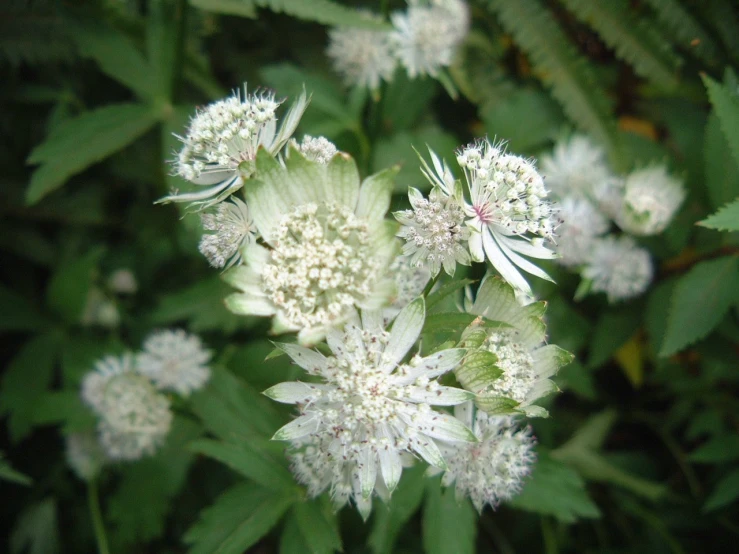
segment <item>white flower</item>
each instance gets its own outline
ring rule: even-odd
[[[103,400],[99,413],[101,418],[98,424],[98,434],[100,442],[108,458],[115,460],[135,460],[147,455],[151,455],[164,441],[170,429],[172,418],[168,399],[156,391],[152,385],[144,376],[131,372],[127,372],[111,378],[105,387]]]
[[[596,292],[605,292],[610,302],[626,299],[641,294],[648,286],[651,281],[653,273],[652,263],[648,251],[640,247],[628,236],[607,236],[596,240],[592,255],[582,273],[583,277],[592,281],[591,289]]]
[[[402,454],[411,453],[438,467],[447,467],[433,439],[452,441],[476,441],[469,429],[449,414],[433,410],[430,405],[450,406],[472,398],[469,392],[439,385],[435,378],[454,368],[465,354],[463,349],[447,349],[423,358],[416,357],[407,364],[401,363],[420,335],[425,317],[424,300],[419,297],[398,315],[389,334],[382,329],[380,312],[362,312],[362,324],[348,323],[343,333],[332,329],[326,338],[333,355],[329,357],[296,345],[277,345],[310,374],[322,378],[318,383],[290,382],[278,384],[264,393],[279,402],[298,404],[300,416],[279,430],[273,439],[293,441],[298,450],[307,445],[320,449],[320,463],[327,467],[318,479],[308,480],[308,470],[298,473],[317,494],[330,485],[335,502],[341,506],[352,495],[364,517],[369,513],[371,496],[379,479],[389,492],[394,491],[402,472]]]
[[[116,303],[110,298],[98,287],[92,286],[88,291],[86,301],[80,319],[80,323],[85,326],[98,326],[109,329],[115,329],[120,323],[120,315]]]
[[[66,447],[66,459],[68,464],[75,474],[82,480],[87,481],[94,479],[97,476],[105,462],[105,455],[95,435],[91,432],[71,433],[65,437]]]
[[[391,81],[397,62],[391,49],[389,32],[383,31],[345,27],[340,27],[329,30],[329,44],[327,53],[332,61],[335,70],[341,74],[346,84],[350,86],[367,87],[373,90],[377,90],[382,80]]]
[[[559,256],[557,262],[564,266],[576,266],[584,263],[591,257],[595,239],[606,232],[609,227],[609,221],[592,203],[583,197],[570,196],[563,199],[558,206],[561,223],[557,231],[558,237],[557,241],[556,252]]]
[[[389,306],[383,308],[383,319],[386,325],[394,319],[401,310],[416,298],[422,294],[431,277],[431,272],[425,267],[412,265],[409,257],[402,255],[398,255],[389,267],[389,274],[393,278],[395,285],[395,294],[390,300]]]
[[[238,198],[232,196],[230,200],[219,203],[214,209],[212,213],[201,213],[201,220],[204,230],[213,232],[203,234],[199,246],[199,250],[208,260],[212,266],[218,268],[229,267],[241,261],[240,249],[254,240],[255,236],[255,229],[246,204]]]
[[[105,396],[105,390],[108,384],[113,377],[134,371],[134,356],[130,353],[125,353],[119,356],[109,355],[95,362],[93,371],[87,373],[82,381],[81,396],[84,402],[100,416],[102,409]]]
[[[413,209],[393,213],[402,226],[397,236],[404,238],[403,254],[410,258],[411,265],[428,268],[434,277],[438,274],[442,266],[448,275],[454,275],[456,264],[470,265],[470,255],[467,247],[470,231],[465,225],[465,212],[462,204],[457,198],[445,194],[441,189],[434,187],[430,194],[429,199],[425,199],[420,191],[409,186],[409,199]]]
[[[274,94],[266,92],[248,95],[245,87],[243,97],[239,90],[231,97],[213,103],[198,111],[191,121],[186,137],[178,137],[184,144],[173,164],[175,173],[193,184],[209,187],[201,192],[182,194],[176,192],[158,201],[159,203],[176,202],[189,202],[191,208],[204,209],[221,201],[243,186],[244,181],[253,175],[257,152],[261,146],[273,157],[279,153],[292,136],[308,103],[306,93],[302,94],[288,112],[282,125],[278,131],[276,113],[281,101],[275,101]]]
[[[108,286],[110,290],[118,294],[135,294],[138,289],[137,279],[131,269],[126,268],[122,268],[113,272],[108,279]]]
[[[291,143],[295,145],[295,148],[301,152],[305,158],[324,164],[328,164],[333,157],[338,153],[336,146],[323,136],[319,137],[313,137],[309,135],[305,135],[299,145],[294,139]]]
[[[397,248],[391,225],[383,219],[390,201],[394,171],[389,170],[367,178],[361,185],[356,165],[351,157],[341,152],[326,165],[308,160],[294,148],[283,166],[267,155],[259,155],[257,162],[260,179],[246,190],[247,200],[257,228],[266,244],[250,244],[243,251],[245,264],[232,269],[224,275],[225,280],[242,291],[226,298],[227,307],[236,314],[274,316],[272,332],[299,331],[298,337],[302,344],[312,344],[323,338],[329,328],[341,325],[357,308],[374,309],[386,304],[393,291],[393,282],[385,275]]]
[[[211,352],[204,348],[199,337],[187,333],[182,330],[163,330],[151,334],[144,343],[142,352],[137,355],[137,367],[140,373],[150,378],[158,389],[172,390],[185,397],[194,391],[202,388],[210,377],[210,370],[207,365],[211,357]]]
[[[685,191],[680,180],[670,175],[664,166],[656,166],[632,172],[625,178],[623,192],[623,203],[616,217],[617,224],[624,230],[635,235],[653,235],[661,232],[666,228],[685,197]]]
[[[509,500],[520,492],[524,480],[530,473],[535,460],[534,444],[535,440],[531,433],[531,427],[520,427],[515,417],[491,416],[477,410],[470,401],[455,407],[455,416],[467,426],[472,428],[479,442],[470,444],[466,443],[438,443],[448,465],[441,482],[445,486],[455,485],[455,490],[458,501],[468,495],[478,512],[482,512],[485,505],[491,505],[494,509],[503,501]]]
[[[467,304],[467,311],[495,322],[501,322],[510,326],[499,329],[487,328],[482,321],[476,321],[463,332],[462,344],[469,348],[468,356],[456,372],[458,380],[469,390],[477,394],[476,404],[488,413],[497,414],[522,413],[530,417],[547,417],[547,411],[534,403],[539,399],[559,389],[550,379],[561,367],[572,361],[572,355],[555,345],[545,345],[545,326],[542,320],[545,308],[544,302],[536,302],[521,306],[516,298],[514,289],[498,277],[487,277],[480,286],[475,301]]]
[[[471,227],[470,250],[474,261],[483,261],[486,257],[495,269],[514,287],[530,295],[532,290],[517,268],[544,279],[552,280],[545,272],[520,255],[543,259],[551,259],[556,255],[542,243],[544,239],[553,240],[554,235],[553,210],[547,198],[548,193],[540,176],[533,163],[518,156],[506,154],[500,144],[491,144],[487,139],[461,149],[456,158],[464,171],[472,203],[465,208],[470,219],[467,224]]]
[[[562,139],[557,142],[551,155],[541,157],[541,171],[545,178],[546,184],[555,196],[562,198],[573,196],[592,198],[594,189],[609,181],[612,177],[606,159],[605,151],[587,136],[576,134],[567,139]]]
[[[433,1],[429,4],[415,3],[409,6],[406,12],[394,12],[390,18],[395,29],[391,36],[395,54],[407,71],[411,78],[421,75],[437,76],[441,68],[451,65],[458,49],[467,34],[469,26],[469,12],[466,3],[460,0]]]

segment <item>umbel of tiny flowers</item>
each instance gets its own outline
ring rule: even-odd
[[[589,201],[583,197],[577,196],[567,196],[559,204],[559,215],[562,222],[558,228],[558,235],[556,251],[559,256],[556,261],[563,266],[578,266],[584,264],[591,258],[596,238],[607,232],[610,226],[609,220]]]
[[[606,160],[606,151],[585,135],[575,134],[570,137],[560,139],[556,144],[551,154],[542,156],[540,161],[541,167],[541,172],[545,177],[545,181],[554,196],[560,199],[568,197],[575,197],[593,200],[597,190],[614,179],[613,175]]]
[[[338,152],[336,146],[330,141],[324,137],[313,137],[309,135],[304,135],[302,142],[298,144],[293,138],[290,143],[296,149],[300,151],[306,159],[320,163],[325,165],[329,163]],[[290,149],[285,153],[289,155]]]
[[[245,263],[230,270],[223,276],[225,280],[240,291],[226,298],[226,305],[234,313],[244,315],[274,316],[272,329],[274,333],[297,331],[300,344],[313,344],[321,340],[331,327],[341,326],[357,308],[376,309],[387,303],[394,291],[393,279],[386,274],[397,249],[392,222],[383,220],[389,205],[396,170],[387,170],[369,177],[361,184],[355,161],[345,153],[338,153],[326,164],[310,160],[291,145],[292,150],[281,165],[266,152],[258,154],[257,167],[260,177],[245,192],[255,225],[266,244],[249,243],[241,252]]]
[[[238,90],[230,97],[210,104],[196,113],[184,137],[178,137],[184,145],[173,162],[174,173],[193,184],[205,187],[203,191],[181,194],[176,192],[159,200],[158,203],[189,202],[188,208],[198,211],[218,203],[243,186],[245,181],[254,175],[256,154],[260,148],[274,156],[278,155],[291,138],[307,106],[309,100],[304,90],[288,112],[278,130],[276,112],[282,101],[277,101],[272,92],[262,92],[248,95],[245,85],[243,95]]]
[[[424,299],[419,297],[401,311],[389,332],[383,329],[381,312],[362,311],[362,320],[349,321],[343,331],[331,329],[326,337],[332,356],[326,357],[318,352],[295,345],[283,344],[277,345],[309,374],[321,378],[318,383],[296,382],[281,383],[265,391],[266,395],[280,402],[298,405],[300,416],[279,430],[273,438],[292,442],[293,466],[297,478],[309,487],[314,496],[329,487],[335,503],[341,507],[351,496],[364,518],[370,514],[372,493],[377,488],[393,492],[402,474],[402,454],[412,454],[437,467],[447,468],[435,440],[473,442],[477,440],[467,427],[447,413],[434,410],[431,406],[450,406],[469,400],[473,395],[462,389],[438,385],[436,378],[455,368],[464,356],[464,350],[458,348],[442,350],[425,357],[416,356],[406,363],[402,362],[419,337],[425,320]]]
[[[632,172],[625,179],[623,183],[623,202],[615,217],[617,223],[623,230],[635,235],[645,236],[661,233],[668,225],[685,197],[685,191],[680,180],[670,175],[664,166],[653,166]]]
[[[241,248],[255,240],[255,228],[247,207],[243,201],[235,196],[216,205],[211,212],[200,214],[203,229],[208,232],[203,234],[199,244],[199,250],[208,260],[212,266],[218,268],[229,267],[241,261]]]
[[[213,353],[204,348],[199,337],[178,329],[157,331],[149,335],[143,345],[143,351],[137,355],[137,368],[140,373],[148,377],[159,390],[172,390],[184,397],[188,396],[194,391],[201,389],[209,379],[211,373],[208,364]]]
[[[338,27],[329,31],[329,45],[326,52],[332,62],[334,69],[341,75],[348,86],[366,87],[372,90],[378,90],[382,80],[389,82],[392,78],[397,62],[392,49],[389,31],[362,29],[351,27]]]
[[[653,273],[653,267],[648,251],[638,246],[631,237],[623,235],[619,237],[609,235],[595,241],[592,255],[582,271],[583,278],[589,280],[590,290],[594,292],[606,292],[609,302],[615,302],[636,296],[645,291],[652,279]]]
[[[468,354],[455,373],[460,383],[467,389],[476,393],[476,405],[490,414],[500,415],[520,413],[530,417],[547,417],[548,413],[545,409],[534,404],[539,399],[559,389],[550,379],[563,366],[571,362],[574,356],[557,346],[544,344],[546,336],[546,328],[543,318],[546,306],[544,302],[533,302],[522,307],[517,300],[514,289],[498,277],[488,275],[481,284],[474,300],[467,299],[467,312],[482,317],[465,330],[460,344],[468,348]]]
[[[495,508],[502,502],[511,499],[519,493],[526,478],[530,473],[535,461],[534,440],[529,426],[522,427],[515,417],[489,415],[477,409],[472,402],[466,402],[454,407],[454,415],[473,431],[479,442],[475,443],[450,443],[438,441],[439,447],[447,463],[447,469],[444,473],[442,481],[443,486],[455,485],[456,500],[460,501],[465,497],[469,497],[476,509],[481,513],[486,504]]]
[[[395,292],[394,296],[390,298],[389,305],[382,309],[383,319],[386,324],[392,321],[402,309],[423,293],[424,290],[431,278],[431,272],[425,267],[411,264],[410,258],[401,254],[396,257],[390,266],[389,273],[393,279],[395,286]]]

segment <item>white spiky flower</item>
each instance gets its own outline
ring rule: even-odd
[[[628,236],[608,236],[596,239],[591,258],[581,273],[584,278],[591,280],[591,289],[595,292],[605,292],[610,302],[614,302],[630,298],[638,295],[645,291],[652,279],[653,273],[653,267],[648,251],[638,246],[633,239]]]
[[[392,51],[389,32],[380,30],[360,29],[353,27],[338,27],[330,30],[328,34],[330,42],[326,52],[333,64],[334,69],[341,75],[348,86],[366,87],[372,90],[378,90],[382,80],[391,81],[397,62]]]
[[[680,180],[670,175],[665,166],[654,166],[634,171],[625,178],[623,186],[623,202],[616,218],[617,224],[624,230],[632,234],[641,236],[652,235],[662,232],[670,222],[685,197],[685,190]]]
[[[120,323],[120,314],[116,302],[97,286],[92,286],[88,291],[86,301],[80,317],[80,323],[85,326],[97,326],[109,329],[115,329]]]
[[[467,496],[480,513],[487,504],[495,508],[502,502],[510,499],[519,493],[526,478],[530,474],[536,458],[534,450],[535,441],[529,426],[522,427],[514,417],[492,416],[475,409],[471,401],[454,407],[455,416],[467,426],[471,428],[479,441],[475,443],[445,443],[440,441],[439,445],[448,466],[441,481],[444,486],[455,485],[455,491],[458,501]]]
[[[127,352],[119,356],[109,355],[95,362],[93,371],[88,372],[83,379],[81,390],[81,396],[84,402],[98,414],[102,412],[105,395],[105,390],[111,379],[117,376],[135,371],[135,360],[133,354]]]
[[[441,69],[452,64],[457,51],[467,34],[469,27],[469,11],[466,3],[461,0],[438,0],[430,2],[413,2],[405,12],[394,12],[390,18],[394,27],[391,37],[395,54],[411,78],[422,75],[438,76]]]
[[[121,268],[111,273],[108,279],[108,287],[112,292],[124,295],[135,294],[138,290],[138,284],[135,276],[132,270],[128,268]]]
[[[455,405],[471,398],[471,394],[461,389],[439,385],[436,378],[454,368],[464,356],[464,349],[446,349],[424,358],[416,357],[408,363],[401,363],[420,336],[425,317],[424,301],[419,297],[400,312],[389,333],[383,329],[381,313],[363,311],[361,324],[357,321],[348,323],[343,332],[331,330],[326,338],[333,355],[329,357],[296,345],[277,345],[311,375],[321,377],[320,383],[289,382],[277,385],[265,391],[266,395],[280,402],[299,405],[300,416],[279,430],[273,439],[293,441],[298,451],[307,445],[320,448],[323,464],[330,464],[322,478],[309,483],[315,495],[328,486],[339,506],[352,496],[365,519],[371,507],[370,499],[379,479],[390,493],[395,489],[402,472],[402,454],[409,453],[420,457],[433,466],[446,467],[438,448],[432,439],[451,441],[476,441],[469,429],[449,414],[432,410],[431,405],[444,406]]]
[[[541,171],[545,178],[546,184],[557,198],[562,198],[572,196],[592,198],[595,189],[608,182],[612,177],[611,172],[607,163],[605,151],[588,137],[580,134],[575,134],[568,138],[564,138],[558,141],[550,155],[546,155],[541,158]]]
[[[383,318],[386,325],[394,319],[401,310],[416,298],[422,294],[431,277],[431,273],[427,267],[413,265],[409,257],[402,255],[398,255],[390,265],[389,272],[395,283],[395,294],[390,300],[390,304],[383,309]]]
[[[565,198],[558,204],[561,223],[557,231],[558,236],[556,250],[559,257],[556,262],[564,266],[576,266],[584,263],[591,257],[595,239],[605,233],[609,227],[609,221],[591,202],[583,197],[575,196],[570,196]]]
[[[191,208],[204,209],[221,201],[243,186],[245,180],[251,177],[255,170],[254,162],[259,149],[263,148],[274,157],[280,152],[292,136],[308,103],[308,99],[304,91],[290,109],[278,131],[276,112],[282,101],[275,100],[274,94],[270,92],[247,94],[245,85],[243,96],[239,90],[228,98],[213,103],[198,111],[191,121],[185,137],[178,137],[184,144],[173,163],[175,174],[194,184],[207,187],[204,191],[181,194],[176,192],[158,201],[159,203],[176,202],[189,202]]]
[[[476,321],[464,331],[462,344],[469,348],[468,356],[456,372],[458,380],[469,390],[476,393],[477,406],[492,414],[507,414],[522,413],[530,417],[547,417],[547,411],[533,403],[559,389],[550,379],[561,367],[572,361],[572,355],[555,345],[545,345],[546,327],[542,320],[545,309],[545,302],[533,302],[521,307],[512,287],[497,277],[487,277],[480,286],[474,302],[467,301],[467,312],[509,325],[502,329],[487,328],[482,321]]]
[[[88,481],[93,480],[99,473],[105,462],[105,454],[93,432],[79,432],[70,434],[65,437],[66,449],[66,459],[69,466],[72,470],[81,480]]]
[[[464,170],[471,201],[465,208],[471,233],[469,244],[473,260],[480,261],[487,259],[506,281],[524,293],[531,294],[531,289],[519,269],[544,279],[552,280],[545,272],[521,255],[542,259],[555,258],[554,252],[545,246],[544,240],[553,241],[556,223],[553,217],[554,210],[547,199],[548,193],[542,178],[531,161],[506,153],[501,143],[495,144],[487,140],[482,140],[462,148],[457,155],[458,163]]]
[[[137,367],[139,372],[151,379],[157,388],[163,390],[172,390],[183,396],[187,397],[194,391],[201,389],[210,377],[210,369],[207,365],[213,353],[204,348],[199,337],[179,329],[157,331],[148,336],[143,345],[143,351],[137,355]]]
[[[395,288],[386,273],[397,247],[392,228],[384,219],[393,187],[392,178],[395,172],[390,170],[369,177],[361,184],[354,159],[340,152],[326,165],[305,158],[300,151],[294,149],[281,165],[267,155],[258,156],[257,164],[261,178],[246,190],[247,200],[257,228],[266,244],[250,244],[243,251],[245,264],[232,269],[224,275],[225,280],[241,291],[226,298],[227,307],[236,314],[273,316],[273,332],[298,331],[301,344],[312,344],[322,339],[329,328],[341,325],[357,308],[376,309],[387,303]]]
[[[409,257],[412,266],[428,268],[435,277],[443,267],[446,273],[453,276],[457,264],[470,265],[470,256],[467,244],[471,233],[465,224],[465,214],[462,200],[446,194],[440,189],[434,186],[427,200],[418,189],[409,186],[409,198],[412,209],[395,212],[394,217],[403,225],[397,235],[404,239],[403,254]]]
[[[305,135],[299,145],[294,139],[291,143],[308,159],[323,164],[328,164],[333,157],[338,153],[336,146],[330,141],[324,137],[313,137],[309,135]]]
[[[199,244],[199,250],[208,260],[211,266],[218,268],[229,267],[241,261],[241,248],[255,240],[255,227],[246,204],[237,197],[233,196],[229,200],[221,202],[209,213],[201,213],[201,222],[204,230],[209,232],[203,234]]]

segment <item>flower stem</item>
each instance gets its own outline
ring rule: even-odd
[[[97,483],[93,478],[88,483],[88,504],[95,532],[98,554],[109,554],[109,549],[98,498]]]

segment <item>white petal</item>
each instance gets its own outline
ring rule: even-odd
[[[490,262],[506,281],[515,287],[531,295],[531,289],[526,281],[504,254],[491,235],[491,233],[488,229],[484,229],[482,235],[485,252]]]
[[[356,208],[359,195],[359,190],[360,178],[356,164],[352,157],[347,154],[339,153],[332,159],[326,167],[326,182],[330,189],[326,200],[336,202],[354,209]]]
[[[377,466],[374,452],[368,447],[360,453],[358,470],[359,474],[359,483],[362,496],[365,499],[369,499],[373,491],[377,475]]]
[[[437,377],[449,371],[454,368],[460,363],[466,352],[466,349],[446,349],[421,359],[415,366],[408,366],[408,373],[397,379],[397,383],[403,385],[409,384],[413,382],[422,375],[430,379]]]
[[[473,231],[470,233],[469,245],[471,256],[473,261],[478,262],[483,262],[485,258],[484,254],[483,245],[482,233]]]
[[[383,314],[381,310],[362,310],[361,316],[362,328],[369,331],[383,328]]]
[[[428,463],[433,466],[443,469],[447,469],[447,465],[438,447],[433,440],[421,438],[417,441],[413,443],[412,449],[417,453]]]
[[[524,255],[540,259],[553,259],[557,257],[557,254],[553,251],[542,245],[540,246],[535,246],[528,241],[524,240],[501,236],[497,239],[513,250]]]
[[[471,402],[467,402],[457,405],[454,409],[454,416],[465,424],[468,428],[472,429],[473,422],[474,404]]]
[[[363,217],[373,223],[378,221],[382,221],[390,205],[391,196],[394,186],[393,179],[399,170],[391,168],[370,176],[363,182],[360,188],[359,199],[356,212],[358,216]]]
[[[282,403],[290,404],[303,403],[307,403],[314,398],[316,390],[307,383],[297,382],[284,382],[274,386],[264,391],[263,394],[276,401]]]
[[[371,498],[365,499],[360,496],[355,496],[354,501],[359,512],[363,520],[366,521],[371,513],[372,507],[372,502]]]
[[[228,310],[236,314],[241,315],[268,316],[274,315],[276,311],[274,306],[265,298],[253,296],[246,293],[235,293],[226,297],[224,301]]]
[[[394,322],[391,330],[389,339],[383,355],[383,362],[382,369],[387,372],[391,371],[407,353],[417,340],[423,327],[425,316],[425,303],[423,298],[419,297],[408,305],[399,313]]]
[[[272,438],[272,440],[292,440],[304,437],[316,431],[319,424],[318,418],[312,414],[310,414],[301,416],[279,429]]]
[[[511,261],[513,263],[525,271],[540,278],[554,282],[552,278],[548,274],[538,267],[524,258],[515,253],[515,252],[499,239],[503,238],[495,236],[496,240],[504,253]]]
[[[573,358],[572,354],[555,345],[546,345],[531,352],[534,362],[534,366],[538,377],[543,378],[548,378],[556,374],[559,368],[569,364]]]
[[[256,243],[250,243],[244,250],[244,260],[247,265],[251,267],[261,281],[261,275],[264,267],[269,261],[270,257],[270,253],[268,249]]]
[[[313,375],[320,374],[325,371],[327,360],[325,356],[318,352],[295,344],[279,343],[275,343],[275,346],[284,352],[299,366],[307,371],[308,373]]]
[[[478,442],[477,438],[472,431],[459,420],[449,414],[439,412],[435,412],[431,418],[431,421],[424,426],[423,433],[430,437],[446,441]]]
[[[389,446],[386,448],[381,448],[379,451],[379,459],[382,477],[386,487],[391,493],[396,488],[402,473],[402,465],[400,457],[396,449]]]
[[[474,398],[474,394],[459,388],[442,386],[432,391],[422,387],[411,387],[409,395],[403,398],[412,402],[423,403],[427,403],[431,405],[446,406],[456,405]]]
[[[560,390],[554,382],[548,379],[542,379],[544,380],[537,381],[526,395],[524,402],[525,404],[529,404],[543,397]]]

